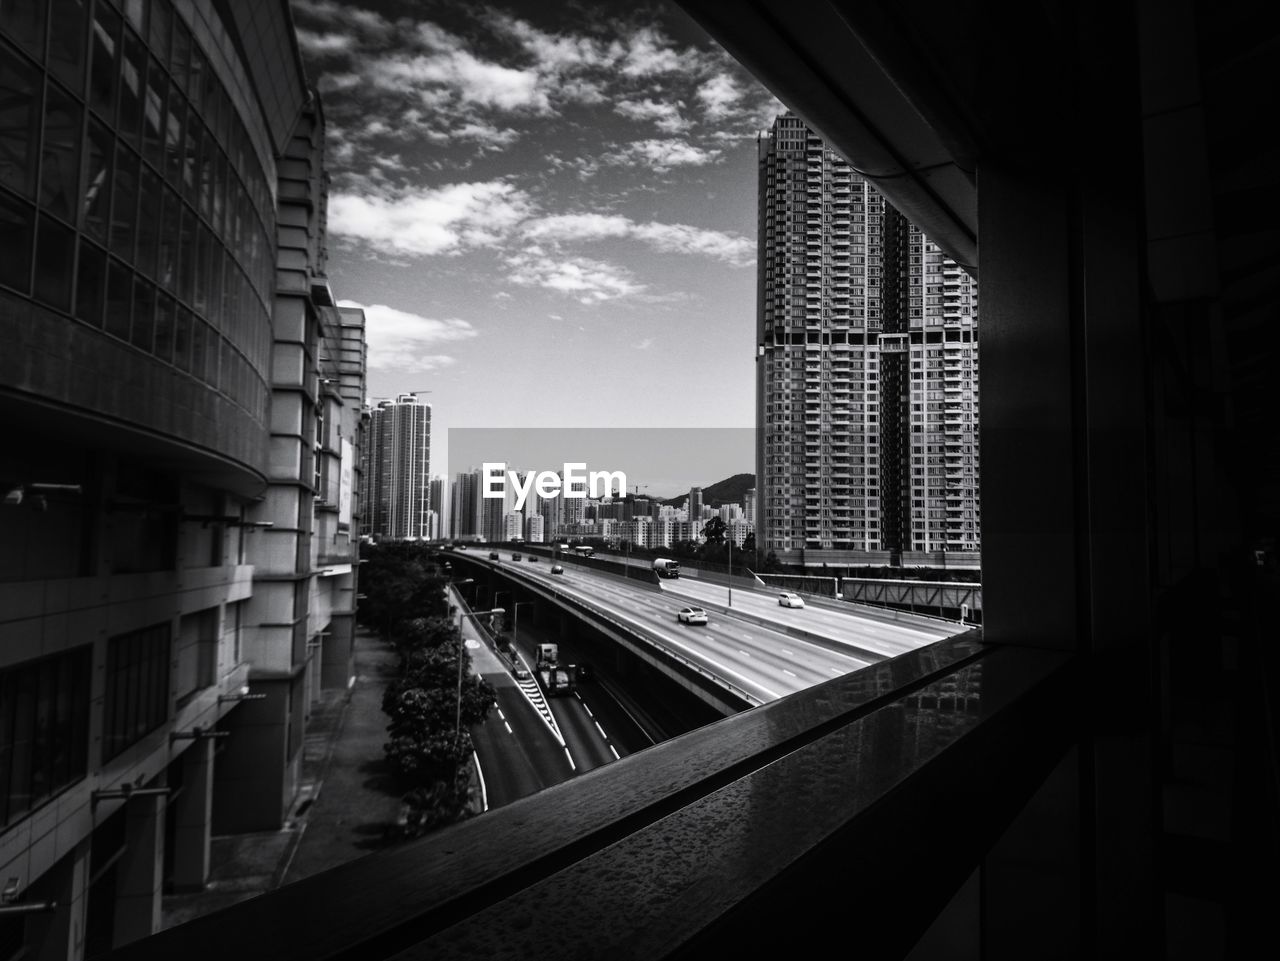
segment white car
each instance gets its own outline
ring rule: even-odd
[[[707,625],[708,619],[705,610],[698,608],[689,607],[679,610],[677,617],[678,621],[682,623]]]
[[[780,592],[778,602],[780,606],[791,608],[805,608],[804,600],[797,594],[793,592]]]

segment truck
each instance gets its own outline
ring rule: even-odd
[[[658,558],[653,560],[652,565],[652,569],[659,577],[668,578],[679,578],[679,563],[669,558]]]
[[[559,663],[558,645],[551,643],[538,644],[536,664],[536,675],[539,683],[547,697],[563,696],[572,693],[575,687],[575,673],[573,665],[563,665]]]

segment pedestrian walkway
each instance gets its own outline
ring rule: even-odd
[[[167,928],[310,875],[361,857],[385,845],[387,832],[395,826],[400,813],[400,794],[383,759],[387,720],[381,709],[383,691],[396,672],[398,660],[393,648],[373,634],[360,630],[355,640],[355,683],[347,690],[326,691],[313,709],[304,743],[299,794],[285,826],[278,831],[213,838],[211,842],[212,871],[205,892],[164,896],[162,926]]]

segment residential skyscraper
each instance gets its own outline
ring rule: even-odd
[[[797,117],[783,115],[759,144],[759,227],[757,348],[757,542],[785,563],[819,565],[887,564],[977,566],[979,556],[977,322],[976,284]]]
[[[380,403],[371,410],[366,453],[364,477],[368,493],[364,531],[379,539],[429,538],[430,483],[429,458],[431,407],[411,392]]]
[[[690,490],[687,505],[687,515],[690,520],[697,520],[701,515],[703,504],[702,487],[692,487]]]
[[[481,475],[480,471],[457,472],[451,486],[449,509],[449,537],[454,538],[475,538],[480,532],[480,489]]]
[[[436,516],[436,528],[433,532],[433,539],[450,537],[449,514],[446,508],[445,489],[445,480],[441,477],[433,477],[429,483],[430,495],[430,509]]]

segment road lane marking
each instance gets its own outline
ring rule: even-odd
[[[499,717],[505,721],[505,716],[500,708],[498,708],[497,711]]]
[[[572,770],[576,771],[576,767],[567,747],[567,745],[564,749],[567,758]]]
[[[615,759],[621,759],[616,749],[610,743],[609,747]]]
[[[509,723],[504,720],[504,725],[508,733],[513,735],[514,733]]]
[[[841,675],[843,672],[835,668],[827,668],[831,673],[837,675]]]
[[[744,650],[739,649],[739,653],[747,657],[751,657],[750,653]]]
[[[595,725],[600,734],[607,742],[608,738],[603,730],[598,721],[595,721]]]
[[[784,673],[794,678],[798,677],[796,674],[787,669],[783,669],[783,673]]]
[[[590,709],[584,701],[583,704],[584,709],[588,715],[590,717],[594,718],[594,716]]]
[[[791,656],[795,656],[792,651],[783,649],[785,650],[781,651],[786,655]]]

